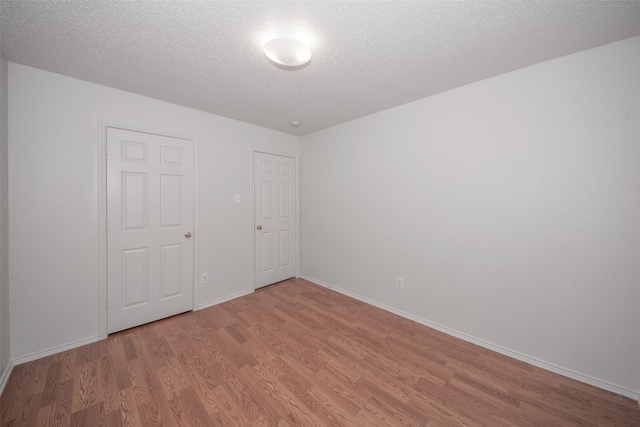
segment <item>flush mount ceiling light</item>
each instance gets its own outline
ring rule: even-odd
[[[289,67],[296,67],[306,64],[311,59],[311,51],[305,44],[297,40],[289,38],[276,38],[267,42],[263,47],[266,56],[272,61],[278,64]]]

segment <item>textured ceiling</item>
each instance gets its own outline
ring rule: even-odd
[[[640,34],[640,1],[330,1],[4,1],[0,1],[1,25],[1,47],[8,60],[294,134],[301,135],[532,64]],[[311,46],[313,57],[309,65],[294,71],[276,67],[265,58],[260,46],[272,36],[299,36]],[[292,120],[303,122],[300,128],[289,127]]]

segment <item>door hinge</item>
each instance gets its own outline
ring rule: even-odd
[[[109,299],[106,299],[106,307],[108,310],[109,306]]]
[[[108,232],[109,230],[108,222],[105,222],[105,231]]]
[[[105,155],[108,155],[109,154],[108,143],[105,143]]]

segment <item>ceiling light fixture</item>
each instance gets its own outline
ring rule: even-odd
[[[291,126],[296,128],[301,126],[301,122],[300,122],[296,120],[295,120],[290,123]]]
[[[278,64],[289,67],[296,67],[306,64],[311,59],[311,51],[305,44],[297,40],[283,37],[284,38],[276,38],[269,41],[263,46],[264,53],[270,60]]]

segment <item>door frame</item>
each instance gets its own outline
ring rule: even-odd
[[[256,255],[255,254],[256,241],[255,224],[255,155],[257,153],[267,154],[291,158],[295,160],[296,174],[295,178],[296,192],[296,202],[295,206],[296,222],[296,234],[295,273],[296,278],[300,278],[300,187],[300,165],[299,154],[275,149],[260,147],[252,147],[251,154],[252,173],[251,186],[251,228],[253,235],[252,259],[253,273],[253,291],[256,291],[256,284],[257,280],[255,268]]]
[[[106,187],[107,177],[107,158],[106,154],[107,134],[107,128],[114,128],[131,131],[151,134],[192,141],[193,145],[194,189],[193,268],[193,311],[198,310],[199,292],[198,280],[199,274],[199,201],[198,142],[196,138],[179,134],[175,132],[154,129],[102,119],[98,119],[98,126],[98,207],[99,219],[98,223],[99,239],[99,295],[98,302],[99,324],[99,338],[103,339],[108,337],[108,317],[107,312],[108,282],[107,271],[108,263],[107,256],[108,252],[106,224],[107,220],[107,191]]]

